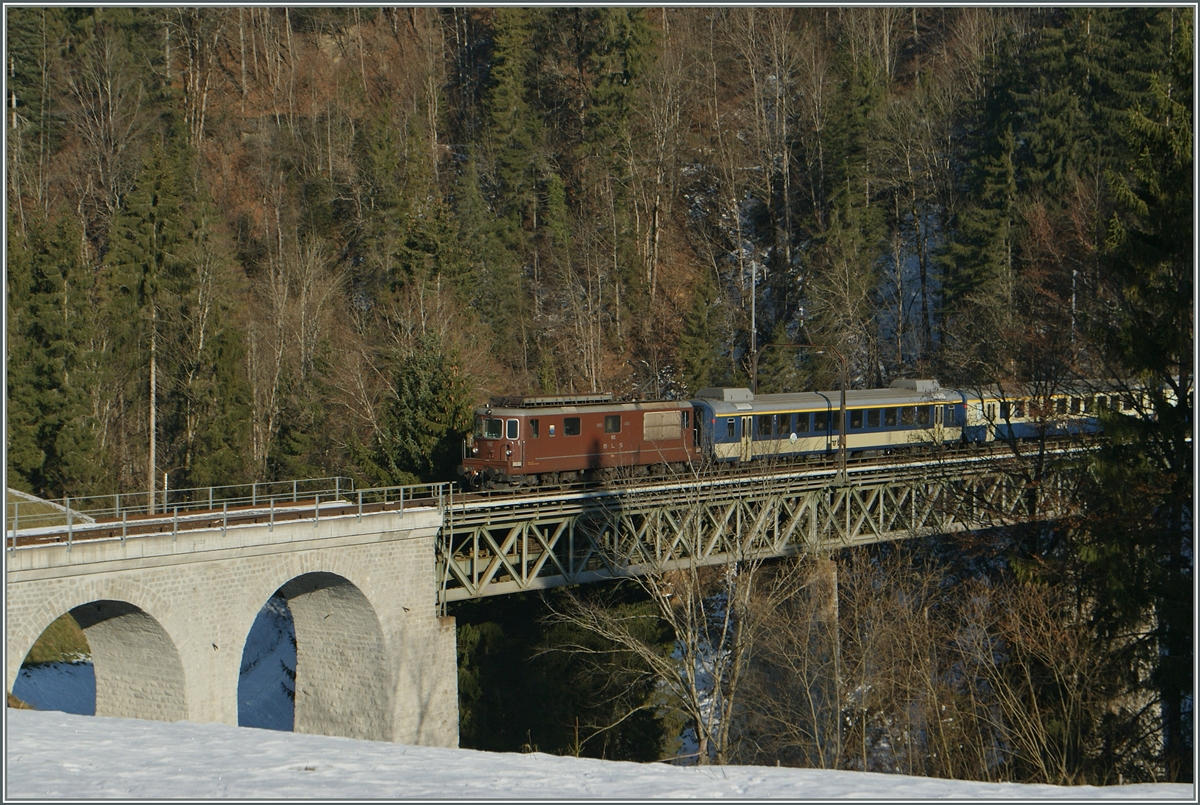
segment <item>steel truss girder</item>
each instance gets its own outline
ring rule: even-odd
[[[923,472],[892,472],[836,485],[827,477],[763,477],[725,483],[659,485],[513,502],[452,505],[439,540],[438,563],[440,603],[628,576],[689,565],[716,565],[743,559],[826,552],[848,546],[1000,526],[1035,519],[1051,519],[1063,513],[1063,484],[1061,475],[1033,488],[1000,471],[929,472],[927,466]]]

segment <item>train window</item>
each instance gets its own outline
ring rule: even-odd
[[[1082,400],[1079,398],[1071,398],[1071,414],[1077,414],[1081,413],[1082,405]]]
[[[996,413],[995,403],[989,403],[986,407],[986,419],[989,421],[994,421]]]
[[[1107,408],[1107,398],[1104,396],[1098,396],[1096,399],[1096,411],[1101,412]]]
[[[770,437],[772,434],[772,427],[773,415],[761,415],[757,417],[757,435],[761,437]]]
[[[729,418],[726,420],[727,426],[727,438],[732,439],[736,438],[736,418]]]
[[[482,437],[490,439],[498,439],[502,438],[503,430],[503,420],[496,418],[483,418]]]
[[[952,426],[956,424],[955,419],[955,405],[944,405],[943,422],[945,426]]]
[[[581,432],[580,417],[566,417],[564,420],[564,436],[578,436]]]
[[[831,431],[835,433],[839,432],[841,430],[842,416],[841,411],[839,410],[831,414]]]
[[[825,432],[828,428],[828,412],[817,412],[814,416],[814,430],[818,432]]]
[[[1067,413],[1067,399],[1064,397],[1055,398],[1055,412],[1060,415]]]
[[[929,426],[932,420],[931,413],[931,406],[918,406],[916,410],[917,412],[917,424],[920,426]]]
[[[878,428],[880,425],[880,413],[879,409],[871,409],[866,412],[866,426],[869,428]]]
[[[550,424],[548,427],[548,437],[555,437],[556,428],[555,424]]]
[[[884,410],[884,423],[885,427],[895,427],[897,424],[897,408],[888,408]]]
[[[851,429],[861,429],[863,425],[863,411],[859,410],[853,410],[849,412]]]
[[[530,419],[529,422],[531,438],[538,438],[539,434],[539,419]]]
[[[809,431],[810,421],[810,414],[806,412],[804,413],[799,413],[795,415],[795,432],[801,433],[805,433]]]
[[[509,419],[507,422],[506,438],[510,440],[515,440],[519,438],[519,420],[515,419]]]
[[[685,431],[689,427],[690,417],[690,410],[685,410],[681,412],[681,430]]]
[[[621,419],[620,415],[606,415],[604,421],[604,432],[607,434],[616,433],[620,433],[621,429]]]
[[[1007,420],[1010,416],[1011,408],[1011,404],[1008,402],[1002,402],[1000,405],[1000,415],[1001,419]]]
[[[911,426],[915,424],[916,418],[916,408],[913,406],[905,406],[900,409],[900,421],[902,426]]]
[[[1025,415],[1025,400],[1017,400],[1013,402],[1013,416],[1017,418],[1023,418]]]

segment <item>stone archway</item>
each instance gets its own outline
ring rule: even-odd
[[[383,631],[375,609],[359,588],[342,576],[326,572],[314,572],[297,577],[282,586],[278,591],[287,601],[293,619],[296,641],[296,659],[294,731],[381,741],[392,740],[392,692],[395,686],[395,674],[390,665]]]
[[[188,715],[183,665],[174,642],[158,621],[138,607],[123,601],[99,600],[75,607],[69,612],[83,630],[91,650],[96,679],[96,715],[103,716],[173,721],[186,719]]]

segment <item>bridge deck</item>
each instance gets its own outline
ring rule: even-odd
[[[169,512],[99,511],[82,521],[8,529],[7,550],[38,550],[82,541],[128,539],[167,533],[226,530],[234,526],[332,518],[366,518],[413,508],[435,508],[444,514],[438,543],[436,600],[440,603],[631,575],[687,563],[716,564],[753,557],[777,556],[935,533],[947,533],[1056,514],[1062,496],[1054,484],[1030,491],[1010,473],[1013,458],[1007,445],[994,448],[859,458],[848,463],[844,478],[832,463],[730,466],[667,477],[619,479],[600,486],[460,494],[447,484],[319,492],[311,497],[226,502],[219,508],[196,503],[175,505]],[[1048,455],[1061,465],[1087,450],[1085,444],[1054,445]]]
[[[632,575],[690,564],[709,565],[809,551],[826,551],[855,544],[989,527],[1037,517],[1053,516],[1062,510],[1061,476],[1034,490],[1010,473],[1015,459],[998,449],[947,453],[936,457],[909,455],[860,460],[849,465],[844,479],[833,466],[781,466],[763,470],[689,475],[583,491],[524,493],[456,498],[449,505],[439,547],[440,603]],[[1055,462],[1069,461],[1085,448],[1063,445],[1051,450]]]

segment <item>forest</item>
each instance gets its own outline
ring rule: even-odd
[[[496,394],[610,392],[622,398],[685,398],[704,386],[743,385],[763,344],[832,344],[848,359],[849,385],[874,389],[901,377],[936,377],[945,386],[1022,388],[1026,397],[1096,380],[1149,392],[1135,416],[1107,418],[1103,447],[1082,473],[1077,515],[1005,534],[989,547],[993,571],[1037,599],[1091,647],[1085,699],[1069,699],[1057,659],[1028,655],[1023,699],[1064,715],[1028,746],[1013,736],[908,743],[911,773],[1092,783],[1193,779],[1194,10],[1190,7],[6,7],[6,474],[8,487],[54,498],[336,475],[364,486],[452,480],[473,407]],[[836,389],[839,367],[813,349],[764,351],[758,390]],[[669,752],[644,701],[613,735],[608,757]],[[459,653],[502,641],[501,615],[463,611]],[[578,725],[593,700],[562,716],[542,750],[585,751]],[[591,605],[578,598],[530,604],[542,608],[542,639]],[[950,677],[984,661],[963,642],[964,626],[931,643],[956,648],[958,660],[935,666]],[[852,754],[827,749],[775,753],[795,763],[855,767]],[[842,571],[869,604],[870,571],[854,558]],[[947,559],[959,579],[992,573],[964,569],[962,556]],[[460,689],[474,696],[470,661],[460,668]],[[653,590],[611,607],[652,606]],[[1033,598],[1005,599],[1008,613],[1027,612]],[[962,617],[982,597],[956,599]]]

